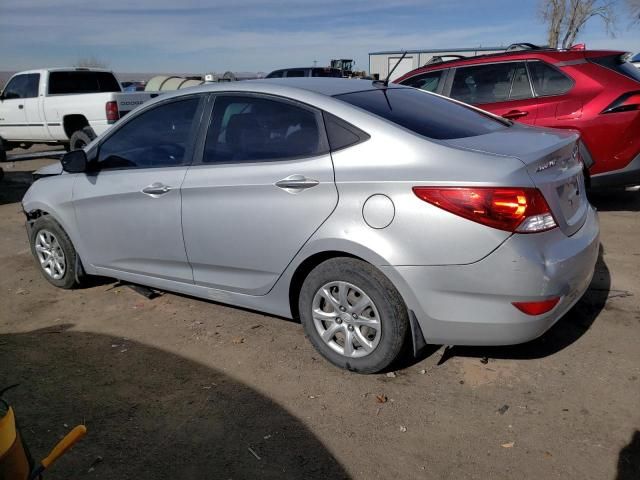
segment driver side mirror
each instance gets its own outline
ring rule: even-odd
[[[86,172],[88,163],[86,152],[81,149],[79,150],[74,150],[67,153],[62,157],[61,161],[63,170],[69,173],[79,173]]]

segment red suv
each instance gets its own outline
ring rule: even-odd
[[[625,60],[625,52],[609,51],[563,50],[547,49],[528,44],[520,44],[515,51],[471,57],[457,57],[450,61],[436,56],[427,64],[400,77],[395,82],[441,94],[476,106],[506,118],[538,126],[573,129],[581,133],[585,148],[581,151],[586,165],[590,166],[590,183],[593,188],[620,186],[640,185],[640,70]]]

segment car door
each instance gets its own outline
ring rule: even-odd
[[[29,126],[29,138],[33,140],[46,140],[50,139],[44,120],[43,113],[41,110],[40,95],[39,97],[41,75],[37,73],[33,74],[28,74],[25,87],[26,95],[24,99],[24,109],[27,122]]]
[[[27,94],[28,74],[21,74],[13,77],[6,86],[2,93],[2,98],[0,101],[0,136],[6,140],[26,140],[30,138],[30,134],[29,127],[27,122],[25,106],[25,98]]]
[[[539,107],[536,124],[541,126],[566,128],[572,125],[572,121],[582,117],[583,102],[581,98],[570,94],[574,84],[573,80],[556,68],[542,61],[529,61],[527,63]]]
[[[492,63],[460,67],[455,69],[449,95],[453,98],[471,104],[505,118],[529,124],[534,124],[537,116],[537,101],[534,97],[525,62],[510,62]]]
[[[193,147],[205,96],[189,94],[151,106],[132,118],[128,118],[89,153],[92,173],[79,175],[74,185],[73,199],[80,238],[87,253],[82,260],[99,269],[99,273],[121,277],[117,272],[121,272],[192,283],[193,277],[186,256],[182,233],[180,188],[193,155]]]
[[[226,94],[216,96],[211,120],[202,149],[188,172],[182,187],[183,225],[187,255],[192,266],[195,284],[254,295],[267,293],[300,249],[335,208],[338,199],[332,162],[320,113],[306,106],[277,97],[243,94]]]

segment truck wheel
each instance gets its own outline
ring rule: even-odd
[[[70,140],[70,150],[76,150],[84,148],[96,138],[96,136],[92,128],[88,126],[76,131],[71,135]]]
[[[6,162],[7,160],[6,149],[6,145],[5,141],[1,138],[0,139],[0,162]]]

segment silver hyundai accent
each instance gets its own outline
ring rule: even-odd
[[[429,343],[453,345],[501,345],[525,342],[543,334],[577,302],[590,284],[599,250],[599,222],[585,195],[578,134],[515,124],[464,104],[412,88],[360,80],[306,79],[249,81],[205,86],[163,95],[132,112],[84,149],[68,153],[60,163],[43,170],[23,199],[32,252],[45,278],[55,286],[72,289],[88,275],[100,275],[301,320],[313,346],[334,365],[358,372],[376,372],[388,367],[407,346]]]

